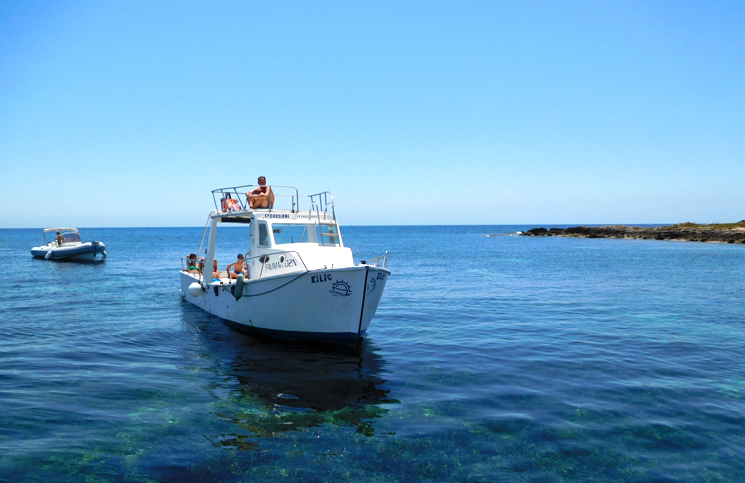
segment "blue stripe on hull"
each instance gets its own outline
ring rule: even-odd
[[[72,248],[60,248],[52,249],[52,254],[49,260],[64,260],[87,261],[94,261],[96,255],[104,251],[104,247],[100,246],[97,247],[85,244],[81,246]],[[39,258],[46,258],[46,256],[50,250],[33,250],[32,248],[31,252],[34,257]]]

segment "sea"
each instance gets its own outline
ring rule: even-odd
[[[648,240],[517,237],[527,226],[342,226],[343,239],[358,261],[388,253],[389,279],[379,308],[359,352],[339,352],[325,347],[254,339],[182,300],[178,292],[181,258],[198,250],[203,228],[80,228],[83,241],[104,241],[109,257],[102,263],[88,264],[32,259],[29,250],[40,243],[42,229],[0,229],[0,252],[6,281],[0,284],[0,482],[411,482],[745,482],[745,245]],[[248,250],[247,240],[237,237],[223,257]]]

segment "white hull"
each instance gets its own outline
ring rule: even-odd
[[[54,243],[31,248],[31,252],[32,256],[49,260],[95,261],[100,260],[106,257],[105,246],[102,242],[94,241],[68,246],[57,247]]]
[[[238,325],[245,330],[285,339],[310,340],[348,345],[356,343],[365,333],[377,309],[390,271],[384,268],[369,266],[355,266],[345,268],[314,270],[246,281],[242,294],[238,301],[232,292],[236,284],[211,283],[194,296],[189,291],[190,284],[200,283],[198,277],[181,271],[181,297],[212,314]]]

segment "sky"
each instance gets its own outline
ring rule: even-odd
[[[283,1],[75,1],[0,0],[0,228],[63,226],[94,227],[203,226],[213,205],[211,189],[255,183],[260,174],[271,184],[297,187],[301,194],[331,191],[341,225],[572,224],[734,222],[745,217],[745,2],[665,0],[523,1]]]

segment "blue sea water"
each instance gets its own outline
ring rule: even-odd
[[[180,258],[198,249],[201,228],[80,229],[84,239],[105,241],[109,257],[98,265],[33,260],[28,250],[39,242],[41,230],[0,230],[0,249],[6,278],[0,289],[0,481],[78,482],[299,481],[518,481],[731,482],[745,479],[745,246],[645,240],[542,238],[508,236],[531,226],[349,227],[341,232],[358,260],[390,252],[388,266],[393,273],[360,355],[335,353],[311,347],[252,339],[179,298]]]

